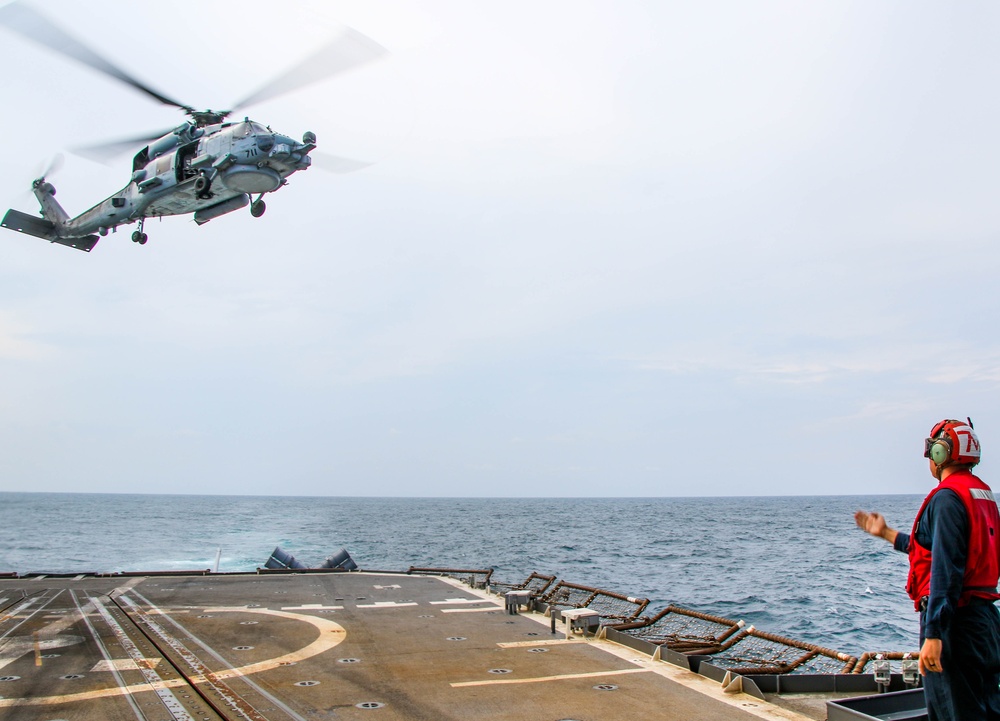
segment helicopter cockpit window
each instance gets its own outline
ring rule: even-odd
[[[252,135],[265,134],[269,132],[265,127],[258,123],[250,121],[244,121],[235,133],[238,136],[248,137]]]
[[[149,161],[149,149],[147,145],[140,151],[136,155],[133,160],[133,172],[137,171],[140,169],[144,168]]]

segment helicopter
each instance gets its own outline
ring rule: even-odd
[[[146,219],[191,214],[198,226],[249,205],[253,218],[265,213],[264,195],[281,189],[293,173],[310,168],[314,161],[310,153],[316,149],[316,134],[307,130],[298,141],[246,116],[233,122],[228,117],[239,110],[375,60],[387,51],[359,32],[348,29],[292,68],[267,83],[225,111],[199,110],[168,97],[117,67],[39,13],[17,1],[0,8],[0,25],[127,85],[161,103],[178,108],[189,118],[171,130],[91,147],[98,154],[146,143],[133,157],[131,177],[125,187],[73,218],[55,201],[56,188],[46,179],[47,171],[32,182],[31,189],[41,208],[40,217],[12,209],[7,211],[0,226],[89,253],[101,238],[125,224],[138,224],[130,239],[141,246],[149,240],[144,228]],[[343,170],[358,169],[367,165],[344,159],[332,159]]]

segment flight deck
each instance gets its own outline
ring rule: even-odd
[[[601,639],[539,613],[510,608],[504,598],[441,576],[364,572],[205,574],[0,578],[0,718],[21,721],[310,721],[317,719],[356,719],[363,721],[526,719],[569,721],[668,719],[713,721],[826,718],[819,710],[797,712],[743,693],[727,693],[718,682],[624,646]]]

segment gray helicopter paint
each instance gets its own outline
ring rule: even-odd
[[[47,181],[34,189],[44,217],[55,225],[54,237],[77,238],[97,233],[104,235],[111,229],[146,218],[188,214],[220,206],[246,193],[262,194],[275,191],[284,185],[288,176],[311,165],[308,153],[315,148],[314,136],[310,133],[303,139],[314,141],[300,143],[249,120],[198,128],[188,122],[149,145],[149,155],[157,147],[159,154],[134,173],[132,181],[125,188],[74,218],[69,218],[54,197],[54,189]],[[194,186],[200,176],[209,180],[211,197],[199,197]],[[198,138],[186,142],[193,135]]]
[[[189,214],[200,224],[245,205],[251,194],[259,197],[251,209],[255,217],[264,212],[263,195],[285,186],[288,175],[311,166],[310,152],[315,149],[315,134],[306,132],[301,143],[248,119],[226,123],[225,118],[238,109],[370,62],[387,51],[357,32],[344,33],[224,111],[199,110],[164,95],[90,49],[40,13],[16,1],[0,7],[0,24],[39,44],[137,90],[157,102],[183,110],[191,119],[166,134],[144,138],[150,142],[135,156],[129,185],[72,219],[55,199],[55,188],[42,176],[31,185],[42,210],[42,219],[11,209],[0,222],[0,226],[89,252],[100,237],[123,224],[140,223],[132,239],[144,244],[147,237],[142,231],[145,218]]]

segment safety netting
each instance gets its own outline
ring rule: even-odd
[[[648,599],[631,597],[600,589],[560,581],[540,600],[548,605],[575,608],[587,608],[600,613],[602,625],[618,624],[636,620],[649,603]]]
[[[667,607],[650,619],[641,616],[650,601],[601,589],[563,581],[556,582],[556,577],[533,572],[521,583],[507,583],[491,580],[493,569],[420,568],[412,566],[407,573],[442,575],[457,579],[473,587],[488,588],[500,594],[510,590],[528,590],[544,604],[558,608],[585,608],[598,611],[602,626],[608,626],[634,637],[688,655],[704,656],[707,662],[738,675],[875,673],[874,661],[890,660],[892,673],[910,673],[915,653],[889,652],[867,652],[859,658],[834,650],[746,627],[743,622],[674,606]]]
[[[742,630],[723,643],[720,648],[707,659],[709,663],[740,675],[765,674],[837,674],[850,672],[857,662],[857,658],[834,650],[760,631],[751,627]]]
[[[684,653],[712,653],[721,650],[723,642],[745,626],[742,622],[706,614],[675,606],[669,606],[646,622],[617,625],[616,629],[634,637]]]
[[[509,591],[528,591],[534,596],[540,596],[544,594],[551,584],[555,582],[556,577],[532,572],[525,580],[519,583],[507,583],[499,581],[491,581],[491,587],[497,594]]]

